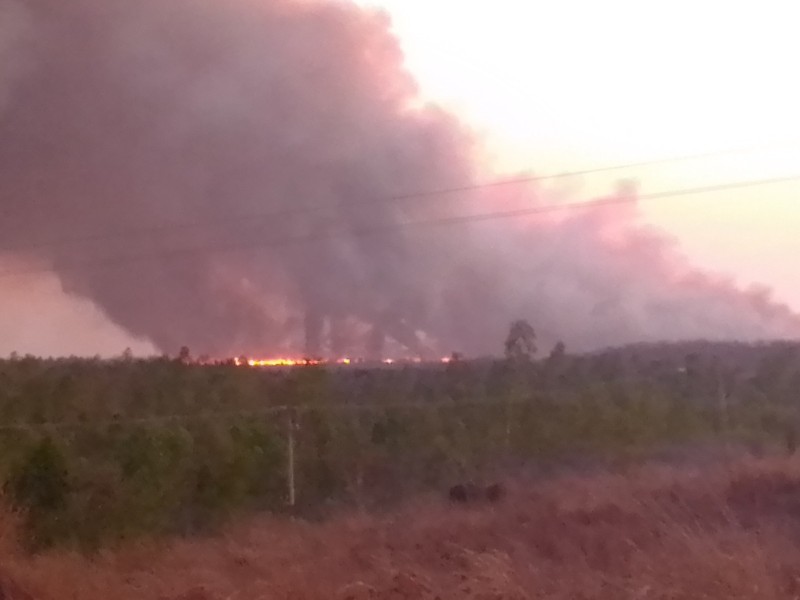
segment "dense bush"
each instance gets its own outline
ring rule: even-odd
[[[587,356],[570,356],[561,349],[545,360],[455,361],[447,365],[343,368],[303,367],[285,370],[259,370],[227,364],[199,365],[172,360],[41,360],[28,357],[0,362],[0,470],[7,496],[27,513],[27,534],[32,548],[68,541],[91,549],[105,541],[154,532],[195,532],[211,529],[239,510],[287,510],[289,416],[294,413],[294,476],[298,510],[312,515],[335,503],[386,504],[412,491],[485,474],[493,469],[578,456],[627,457],[666,445],[724,436],[757,445],[778,441],[793,450],[796,443],[796,390],[800,388],[800,351],[793,345],[750,346],[701,344],[627,348]]]

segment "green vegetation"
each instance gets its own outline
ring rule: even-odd
[[[800,345],[695,344],[638,346],[579,356],[570,355],[561,343],[543,360],[535,360],[532,331],[516,323],[508,337],[505,360],[463,361],[456,356],[449,364],[363,368],[314,366],[273,370],[252,369],[231,364],[197,365],[182,359],[134,360],[128,356],[112,361],[72,359],[44,360],[27,357],[0,361],[0,473],[7,497],[25,511],[28,541],[32,550],[63,542],[91,550],[103,543],[148,533],[191,533],[212,530],[236,512],[258,510],[287,511],[289,410],[294,416],[294,473],[298,511],[312,517],[339,503],[382,506],[409,493],[504,469],[583,458],[616,460],[640,456],[665,446],[724,439],[748,443],[754,448],[773,442],[794,452],[800,378]]]

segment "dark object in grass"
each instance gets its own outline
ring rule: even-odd
[[[505,497],[505,487],[501,484],[495,483],[483,488],[473,483],[465,483],[452,486],[449,491],[449,499],[452,503],[461,504],[471,504],[481,502],[497,503]]]
[[[501,501],[505,498],[506,492],[505,488],[502,484],[498,483],[494,483],[486,488],[486,493],[485,491],[486,499],[491,503],[496,503]]]

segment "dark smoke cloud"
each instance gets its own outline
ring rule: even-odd
[[[482,167],[480,143],[451,114],[421,102],[385,15],[346,3],[293,0],[28,0],[0,1],[0,250],[48,263],[70,293],[93,300],[118,325],[170,352],[182,345],[213,354],[325,351],[335,353],[389,353],[388,342],[413,353],[459,350],[473,354],[496,351],[510,319],[526,316],[547,338],[583,348],[643,339],[701,337],[750,339],[800,334],[800,319],[761,291],[742,292],[730,283],[692,269],[667,238],[638,224],[634,194],[629,204],[522,221],[475,222],[452,227],[388,229],[401,223],[547,203],[547,193],[537,189],[491,190],[390,202],[375,201],[413,191],[459,186],[491,177]],[[387,228],[372,235],[354,235],[348,231]],[[308,243],[275,243],[294,238],[316,238]]]
[[[22,5],[13,0],[0,3],[0,111],[2,111],[8,101],[14,83],[24,72],[26,68],[26,49],[32,29],[28,14]]]

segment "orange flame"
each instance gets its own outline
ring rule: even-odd
[[[360,359],[355,359],[348,357],[342,357],[330,360],[281,357],[269,358],[254,358],[236,357],[232,360],[236,366],[261,367],[288,367],[332,364],[346,366],[363,361]],[[418,357],[400,359],[390,358],[381,359],[382,364],[391,365],[401,363],[407,363],[420,364],[424,361]],[[449,357],[444,357],[440,359],[440,363],[448,363],[452,359]]]

